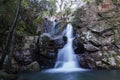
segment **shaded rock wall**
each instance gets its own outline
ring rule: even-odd
[[[58,23],[57,21],[55,27],[53,21],[51,21],[45,18],[46,19],[42,19],[40,23],[39,22],[37,31],[38,35],[34,36],[21,36],[19,40],[19,43],[21,44],[17,44],[16,47],[13,57],[12,62],[12,69],[10,69],[14,72],[23,71],[28,71],[30,70],[26,67],[28,66],[34,62],[34,61],[38,61],[36,62],[39,63],[40,70],[43,69],[49,68],[53,68],[56,61],[58,50],[59,49],[63,47],[65,43],[64,40],[65,40],[64,33],[64,29],[66,25],[66,22],[60,21]]]
[[[75,13],[74,23],[73,24],[76,31],[76,34],[80,36],[78,38],[76,35],[77,42],[82,44],[85,50],[84,53],[82,53],[79,51],[78,50],[77,55],[79,52],[79,57],[80,63],[82,67],[91,68],[120,68],[120,32],[120,9],[119,4],[120,6],[120,2],[119,0],[116,2],[113,0],[115,2],[112,2],[112,0],[103,0],[105,1],[96,0],[96,1],[89,3],[86,5],[77,10]],[[79,47],[80,46],[76,47],[79,48]]]
[[[88,68],[105,68],[109,69],[114,68],[120,68],[120,14],[120,10],[119,5],[120,7],[120,1],[118,0],[103,0],[105,1],[99,0],[94,0],[96,1],[87,4],[82,7],[75,12],[75,17],[73,23],[75,33],[74,46],[75,53],[76,53],[80,63],[81,67]],[[41,69],[45,68],[49,68],[54,66],[57,57],[58,49],[59,49],[63,47],[65,43],[64,30],[67,23],[68,22],[56,22],[55,31],[55,33],[54,34],[50,34],[53,22],[46,19],[43,19],[38,25],[37,33],[38,31],[37,40],[35,36],[28,36],[24,38],[24,49],[26,49],[33,48],[32,52],[28,51],[30,53],[29,56],[32,57],[33,57],[29,64],[34,61],[37,61],[39,64]],[[24,59],[20,61],[23,61],[27,59]],[[21,51],[25,52],[24,50]],[[25,56],[27,55],[26,53]]]

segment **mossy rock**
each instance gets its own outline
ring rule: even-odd
[[[35,61],[33,62],[27,66],[27,70],[30,71],[40,71],[40,64],[39,66],[38,62]]]

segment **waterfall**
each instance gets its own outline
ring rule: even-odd
[[[48,32],[52,35],[56,34],[55,33],[55,28],[56,22],[54,21],[52,21],[51,28],[50,27],[50,32]]]
[[[74,40],[73,35],[73,28],[71,24],[68,24],[66,27],[66,31],[64,32],[66,32],[65,36],[67,37],[67,42],[63,48],[59,50],[57,60],[55,65],[53,69],[49,69],[43,72],[51,72],[49,73],[56,72],[69,72],[73,71],[71,72],[76,71],[87,71],[84,69],[80,68],[79,64],[78,63],[77,57],[74,52],[73,47],[73,38]]]
[[[73,36],[73,32],[72,25],[70,24],[68,24],[66,28],[66,35],[65,35],[67,38],[67,42],[65,46],[61,49],[59,51],[56,64],[55,63],[55,68],[67,68],[65,69],[70,68],[78,68],[79,67],[78,64],[77,58],[75,54],[74,53],[73,46],[72,48]]]
[[[55,21],[51,19],[52,20],[46,19],[45,20],[45,26],[44,24],[45,28],[45,31],[43,32],[50,34],[50,35],[54,35],[55,33],[55,28],[56,22]]]

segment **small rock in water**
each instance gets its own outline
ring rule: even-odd
[[[34,61],[36,62],[33,62],[27,66],[27,70],[28,69],[31,71],[39,71],[40,70],[40,66],[39,66],[38,62]]]

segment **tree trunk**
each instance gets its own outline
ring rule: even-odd
[[[4,53],[2,55],[0,62],[0,68],[3,68],[3,64],[6,56],[8,53],[8,55],[7,64],[6,62],[7,69],[10,69],[11,65],[11,62],[13,51],[14,46],[13,48],[14,39],[14,35],[17,21],[19,17],[19,14],[21,2],[23,0],[19,0],[17,7],[16,15],[13,23],[10,29],[10,31],[8,35],[7,42],[6,40],[6,45]]]

